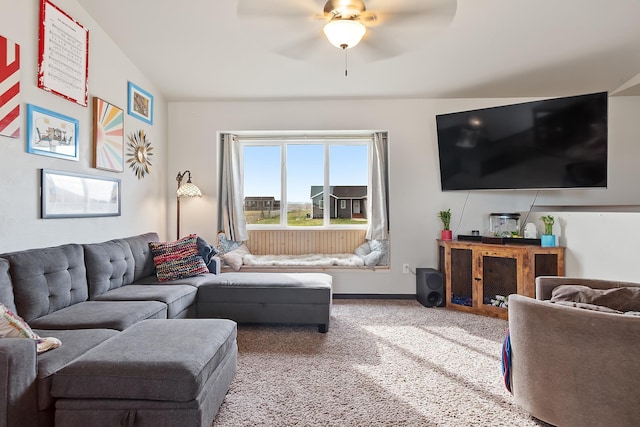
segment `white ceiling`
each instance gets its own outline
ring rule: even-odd
[[[325,99],[398,97],[407,98],[470,98],[560,96],[603,91],[615,91],[640,73],[640,0],[457,0],[437,0],[365,0],[368,10],[378,13],[379,19],[359,45],[348,51],[348,77],[344,77],[345,57],[342,51],[330,45],[322,33],[323,21],[312,17],[323,11],[324,0],[77,0],[121,49],[169,100]],[[401,14],[429,7],[431,12],[400,19]],[[441,18],[449,5],[456,14],[450,23]],[[619,93],[627,95],[640,95],[640,84]],[[242,13],[258,7],[266,10],[254,14]]]

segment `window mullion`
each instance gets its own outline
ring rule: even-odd
[[[288,227],[288,219],[287,215],[288,211],[287,200],[287,145],[286,143],[281,143],[281,195],[280,218],[281,222],[280,223],[281,227]]]
[[[324,203],[325,207],[323,213],[323,227],[328,227],[330,224],[331,210],[333,205],[331,197],[329,170],[330,172],[329,155],[329,151],[330,147],[328,143],[325,142],[323,151],[324,155],[324,180],[323,184],[324,198]]]

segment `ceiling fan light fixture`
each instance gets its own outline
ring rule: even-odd
[[[366,32],[366,27],[361,22],[350,19],[335,19],[328,22],[324,27],[324,33],[331,44],[338,48],[342,49],[353,48],[361,41]]]

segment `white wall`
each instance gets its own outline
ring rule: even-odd
[[[163,237],[166,233],[166,204],[167,104],[163,97],[80,6],[75,0],[56,0],[55,4],[89,30],[89,107],[84,107],[37,88],[38,25],[40,0],[0,0],[0,34],[19,44],[21,49],[21,110],[22,130],[20,138],[16,139],[0,136],[0,253],[29,248],[56,245],[69,242],[92,242],[127,236],[149,231],[158,231]],[[39,219],[39,173],[42,168],[119,178],[122,182],[122,215],[118,217],[63,219]],[[149,176],[139,181],[127,167],[122,174],[92,168],[92,96],[97,96],[123,109],[125,113],[125,135],[144,128],[154,148],[153,168]],[[79,120],[79,146],[80,158],[78,162],[26,153],[26,104],[32,104]],[[127,114],[127,81],[132,81],[155,96],[154,125],[149,125]]]
[[[195,232],[210,240],[215,240],[217,205],[215,131],[266,130],[328,130],[367,129],[388,130],[390,143],[390,207],[392,259],[390,272],[368,272],[334,273],[335,293],[364,293],[409,294],[415,292],[415,276],[401,273],[402,263],[409,263],[411,267],[437,267],[436,239],[442,226],[436,215],[439,210],[451,208],[454,234],[469,234],[474,228],[484,232],[488,227],[488,215],[492,212],[521,212],[525,216],[536,196],[536,191],[476,192],[445,192],[440,191],[435,123],[435,114],[524,101],[524,99],[476,99],[472,100],[357,100],[258,102],[183,102],[169,103],[169,165],[170,175],[188,168],[205,195],[202,199],[188,200],[182,203],[182,233]],[[567,275],[585,275],[631,279],[637,277],[637,269],[630,259],[638,253],[634,240],[640,239],[640,230],[632,229],[632,224],[640,220],[640,213],[581,213],[549,212],[558,218],[557,225],[560,243],[567,246]],[[610,186],[608,190],[541,191],[537,197],[536,204],[640,204],[638,196],[640,171],[634,164],[640,156],[640,124],[640,97],[612,98],[610,102]],[[625,238],[616,237],[615,245],[604,239],[603,223],[611,225],[605,229],[610,231],[618,222],[623,226],[615,235],[626,234]],[[541,231],[540,212],[531,212],[528,222],[534,222]],[[175,205],[169,209],[170,222],[175,221]],[[632,255],[621,255],[628,250]]]

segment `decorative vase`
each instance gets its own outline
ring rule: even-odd
[[[441,233],[441,240],[452,240],[452,231],[450,230],[442,230]]]
[[[556,246],[555,239],[556,236],[551,234],[544,234],[542,235],[541,236],[541,246],[544,247],[554,247]]]

